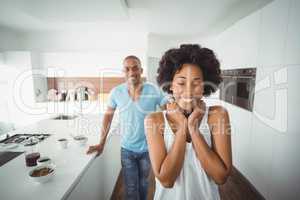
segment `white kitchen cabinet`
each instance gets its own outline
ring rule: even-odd
[[[240,29],[238,38],[233,38],[233,40],[239,39],[241,47],[236,57],[238,65],[241,68],[258,67],[257,62],[258,57],[259,35],[260,28],[261,14],[261,10],[259,10],[255,12],[239,21],[238,24],[239,29]]]
[[[227,69],[238,68],[239,63],[238,62],[237,58],[240,52],[240,46],[239,33],[240,31],[238,23],[237,23],[220,34],[217,39],[217,47],[218,57],[220,60],[222,70],[223,69]]]
[[[248,172],[249,160],[248,162],[250,147],[251,132],[252,124],[252,113],[239,107],[229,104],[226,107],[229,113],[231,123],[232,135],[233,162],[234,166],[237,167],[246,177]]]
[[[299,20],[300,2],[297,0],[275,0],[258,11],[241,20],[225,31],[217,37],[217,52],[222,64],[222,69],[230,69],[248,67],[250,66],[257,67],[256,90],[254,101],[254,110],[250,117],[240,109],[229,104],[228,108],[233,126],[232,136],[233,163],[246,177],[266,199],[295,199],[299,198],[299,191],[300,179],[299,175],[300,161],[298,157],[297,142],[299,139],[299,128],[300,114],[298,106],[300,99],[299,87],[300,67],[300,37]]]
[[[256,188],[266,199],[270,199],[269,197],[270,193],[271,175],[271,171],[273,155],[272,156],[274,146],[273,143],[273,137],[277,131],[264,124],[253,115],[253,124],[249,151],[248,162],[247,177],[249,180]]]
[[[251,145],[249,160],[248,178],[255,186],[258,190],[266,199],[270,199],[271,175],[272,175],[271,171],[272,165],[274,144],[273,141],[275,135],[282,134],[278,121],[281,122],[287,118],[284,111],[287,111],[287,105],[277,105],[281,102],[279,100],[283,98],[286,100],[287,96],[278,96],[277,90],[278,88],[276,82],[281,82],[285,79],[284,74],[285,69],[282,66],[268,67],[263,66],[257,70],[256,85],[256,90],[254,99],[253,120],[253,126],[251,140]],[[280,71],[282,77],[278,76],[278,71]],[[286,84],[286,79],[284,83],[279,84]]]
[[[300,95],[299,91],[300,79],[299,80],[300,74],[300,65],[293,65],[291,66],[287,66],[288,72],[288,82],[287,86],[288,92],[288,116],[287,127],[288,133],[286,134],[293,133],[299,133],[300,112],[299,104],[300,100]]]
[[[278,122],[283,122],[283,119],[287,119],[286,113],[287,109],[287,105],[276,105],[280,103],[280,99],[286,100],[287,96],[277,96],[278,88],[276,82],[282,82],[278,84],[281,85],[286,86],[286,80],[283,84],[284,76],[285,68],[281,67],[283,66],[268,67],[263,66],[257,69],[256,86],[256,90],[254,99],[253,120],[253,125],[249,153],[249,164],[248,175],[247,177],[250,181],[266,199],[270,199],[270,189],[272,180],[271,177],[272,173],[271,170],[272,166],[274,145],[273,141],[275,136],[282,133],[280,128],[282,128]],[[278,74],[278,71],[281,72],[281,78]]]
[[[256,93],[254,103],[254,107],[253,126],[249,161],[251,161],[249,167],[249,179],[264,196],[268,199],[281,199],[286,198],[291,199],[295,199],[298,190],[294,187],[300,182],[299,173],[299,160],[295,141],[299,141],[299,125],[300,116],[298,106],[300,99],[299,88],[298,90],[300,71],[300,66],[293,66],[280,66],[259,68],[257,75],[257,87],[265,85],[267,87]],[[265,80],[270,81],[268,86]]]
[[[252,113],[246,110],[236,106],[223,101],[216,102],[218,101],[215,100],[213,100],[208,101],[213,103],[214,104],[220,105],[226,108],[229,114],[231,127],[232,154],[233,160],[233,165],[246,176],[247,176],[248,172],[249,160],[250,142],[251,138],[252,120]]]
[[[81,178],[79,183],[75,187],[70,194],[66,199],[69,200],[80,200],[87,199],[89,200],[110,199],[120,171],[121,170],[120,145],[120,141],[118,137],[113,135],[113,138],[108,138],[106,147],[101,155],[94,160],[91,164],[86,170]]]
[[[266,67],[258,69],[257,74],[256,86],[256,90],[254,102],[254,113],[257,118],[265,124],[271,127],[280,132],[280,134],[287,134],[299,130],[298,126],[298,122],[300,118],[300,113],[296,111],[300,100],[299,88],[300,66],[298,65],[291,65],[289,66],[284,66]]]
[[[273,153],[273,157],[271,165],[272,166],[269,170],[271,171],[270,186],[270,192],[269,199],[276,200],[288,199],[291,200],[298,200],[300,195],[299,184],[300,186],[300,166],[299,145],[300,137],[299,132],[290,132],[285,135],[276,135],[273,140],[274,144]]]
[[[277,0],[272,2],[266,6],[262,9],[262,13],[260,33],[260,39],[259,44],[260,44],[258,56],[259,60],[259,64],[263,66],[272,66],[279,65],[283,64],[284,50],[286,39],[287,26],[288,16],[288,12],[290,4],[290,0]]]
[[[290,66],[286,66],[288,73],[288,81],[287,85],[288,95],[288,119],[287,124],[288,124],[286,133],[282,134],[277,134],[274,138],[273,158],[272,163],[272,169],[271,194],[270,199],[278,200],[284,198],[294,200],[298,199],[300,195],[299,189],[300,181],[300,161],[298,143],[300,139],[299,128],[300,115],[299,108],[300,97],[299,90],[300,65],[294,65]]]
[[[276,124],[276,118],[283,116],[283,115],[278,116],[278,112],[281,110],[276,110],[275,108],[278,103],[278,101],[276,101],[276,87],[274,77],[275,72],[281,69],[282,68],[281,66],[271,67],[266,67],[262,66],[261,68],[257,69],[256,78],[255,92],[254,103],[254,107],[253,112],[256,117],[257,118],[264,123],[274,127],[278,126],[280,124]],[[286,110],[286,105],[285,108]]]
[[[298,0],[292,0],[291,2],[289,14],[288,25],[286,40],[285,52],[284,53],[284,63],[287,64],[300,64],[300,20],[299,22],[300,16],[300,1]]]
[[[257,62],[259,41],[259,35],[261,15],[261,11],[259,10],[246,17],[242,19],[226,30],[220,34],[217,38],[216,52],[217,52],[221,62],[222,69],[244,68],[255,67],[257,66]]]

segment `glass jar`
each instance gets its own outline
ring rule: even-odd
[[[34,141],[30,140],[32,141],[30,141],[24,145],[25,150],[24,154],[25,152],[25,156],[26,166],[28,167],[35,166],[37,165],[37,161],[40,157],[40,153],[38,151],[38,142]]]

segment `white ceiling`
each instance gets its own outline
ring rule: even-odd
[[[206,34],[214,30],[218,30],[230,25],[241,18],[270,2],[272,0],[150,0],[50,0],[0,0],[0,26],[6,27],[23,32],[42,31],[64,31],[81,30],[108,32],[116,31],[137,32],[142,32],[173,37],[197,35]]]

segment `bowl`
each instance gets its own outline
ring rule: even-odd
[[[54,177],[55,171],[55,167],[52,165],[46,165],[44,166],[40,166],[36,167],[29,172],[29,177],[34,181],[38,183],[45,183],[49,181]]]
[[[77,143],[79,146],[85,146],[88,140],[88,138],[87,137],[82,135],[77,135],[79,136],[75,136],[74,139]]]
[[[51,159],[50,158],[45,156],[46,157],[40,157],[37,161],[38,166],[46,166],[51,164]]]

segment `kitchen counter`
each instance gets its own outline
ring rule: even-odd
[[[55,177],[51,181],[41,184],[37,183],[30,179],[28,173],[34,167],[26,167],[24,154],[17,157],[0,167],[0,199],[6,200],[35,199],[53,200],[64,199],[109,199],[121,168],[120,159],[120,137],[113,125],[103,153],[101,156],[96,157],[96,154],[85,155],[89,144],[94,144],[99,142],[99,136],[101,121],[101,116],[93,115],[84,115],[83,118],[77,118],[73,120],[43,120],[30,126],[11,132],[10,135],[21,133],[42,133],[53,134],[48,138],[39,144],[39,151],[41,155],[50,157],[56,165]],[[78,146],[71,136],[84,133],[88,138],[87,146]],[[61,149],[57,142],[58,138],[69,138],[69,144],[67,149]],[[23,151],[23,145],[17,147],[8,151]],[[9,150],[0,147],[0,151]]]

